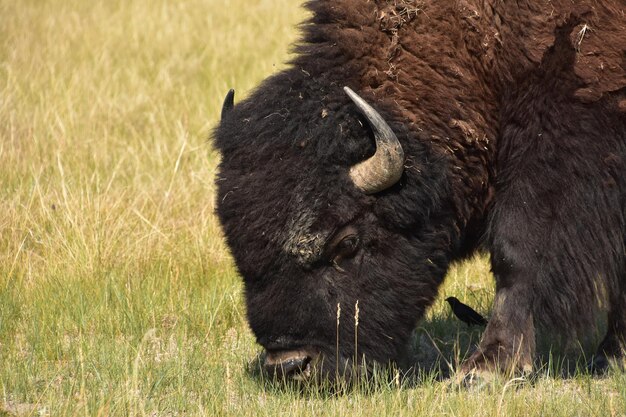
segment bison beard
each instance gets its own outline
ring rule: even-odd
[[[477,351],[463,364],[463,372],[532,369],[536,325],[549,326],[568,336],[591,330],[598,310],[608,311],[608,328],[593,364],[604,367],[610,359],[623,357],[626,329],[626,17],[622,1],[412,2],[318,0],[307,5],[313,13],[291,68],[268,79],[246,100],[234,106],[232,91],[225,99],[221,125],[215,131],[215,143],[222,155],[218,177],[218,213],[226,238],[244,283],[248,318],[252,330],[266,351],[265,369],[305,377],[311,372],[332,377],[362,358],[384,364],[399,357],[415,325],[435,297],[449,265],[482,247],[489,251],[497,286],[493,312]],[[355,323],[357,301],[359,324]]]

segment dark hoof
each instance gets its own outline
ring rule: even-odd
[[[493,387],[495,381],[501,377],[498,373],[482,369],[475,368],[470,370],[464,370],[463,368],[453,375],[452,375],[448,381],[448,389],[452,391],[482,391],[490,389]]]
[[[599,355],[594,355],[591,359],[587,364],[587,371],[592,374],[598,376],[606,375],[611,369],[624,370],[626,369],[625,359],[622,357],[612,357],[601,354]]]
[[[594,355],[591,359],[587,364],[587,370],[590,374],[597,375],[605,375],[608,371],[610,367],[609,360],[603,355]]]
[[[497,377],[493,372],[473,370],[467,373],[461,373],[457,378],[458,382],[458,386],[469,390],[476,391],[483,391],[487,389],[493,385],[493,383]]]
[[[452,384],[455,388],[460,389],[483,391],[489,389],[501,389],[502,386],[516,388],[529,384],[533,384],[536,377],[536,373],[521,370],[512,374],[507,375],[499,371],[495,367],[491,369],[474,368],[470,370],[462,368],[453,380]]]

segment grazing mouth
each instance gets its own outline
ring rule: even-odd
[[[261,363],[264,371],[269,375],[287,379],[300,380],[306,380],[310,378],[313,372],[314,367],[320,356],[319,349],[312,347],[303,347],[303,348],[284,350],[266,350],[264,357]]]
[[[368,367],[363,364],[357,364],[344,357],[337,357],[331,353],[324,352],[318,347],[309,346],[292,349],[267,349],[260,358],[259,364],[261,369],[267,376],[288,381],[310,382],[333,381],[349,382],[359,375],[368,373]]]

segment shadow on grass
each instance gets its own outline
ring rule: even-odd
[[[422,322],[413,333],[405,354],[397,363],[386,366],[370,367],[365,375],[359,375],[355,381],[346,382],[316,381],[287,381],[264,374],[261,369],[261,354],[246,365],[248,375],[262,385],[269,392],[319,397],[337,396],[356,391],[362,394],[374,393],[392,389],[414,388],[450,380],[463,362],[478,346],[484,327],[476,326],[470,327],[450,315],[431,318]],[[527,379],[531,384],[539,378],[553,378],[568,379],[583,376],[594,376],[587,370],[587,365],[600,339],[601,329],[581,342],[573,342],[554,337],[551,332],[538,330],[538,340],[535,370]]]
[[[246,373],[269,393],[280,395],[294,395],[298,397],[317,398],[325,399],[357,392],[362,395],[368,395],[393,390],[413,387],[444,380],[448,375],[446,363],[440,359],[443,355],[432,349],[434,340],[428,344],[420,343],[416,338],[420,330],[416,330],[407,349],[407,353],[401,361],[383,366],[376,364],[367,364],[367,370],[352,378],[340,378],[336,380],[310,378],[304,381],[296,381],[292,379],[285,379],[275,375],[269,375],[262,370],[263,354],[259,353],[255,358],[246,364]],[[445,325],[440,323],[433,328],[447,327],[451,329],[457,329],[451,321]],[[470,338],[477,341],[481,332],[477,329]],[[454,341],[448,344],[454,345]]]

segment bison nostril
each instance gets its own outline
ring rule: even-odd
[[[263,365],[264,370],[270,375],[286,378],[308,377],[307,374],[310,370],[308,365],[311,363],[312,357],[300,351],[294,352],[269,352],[266,354],[265,361]]]

